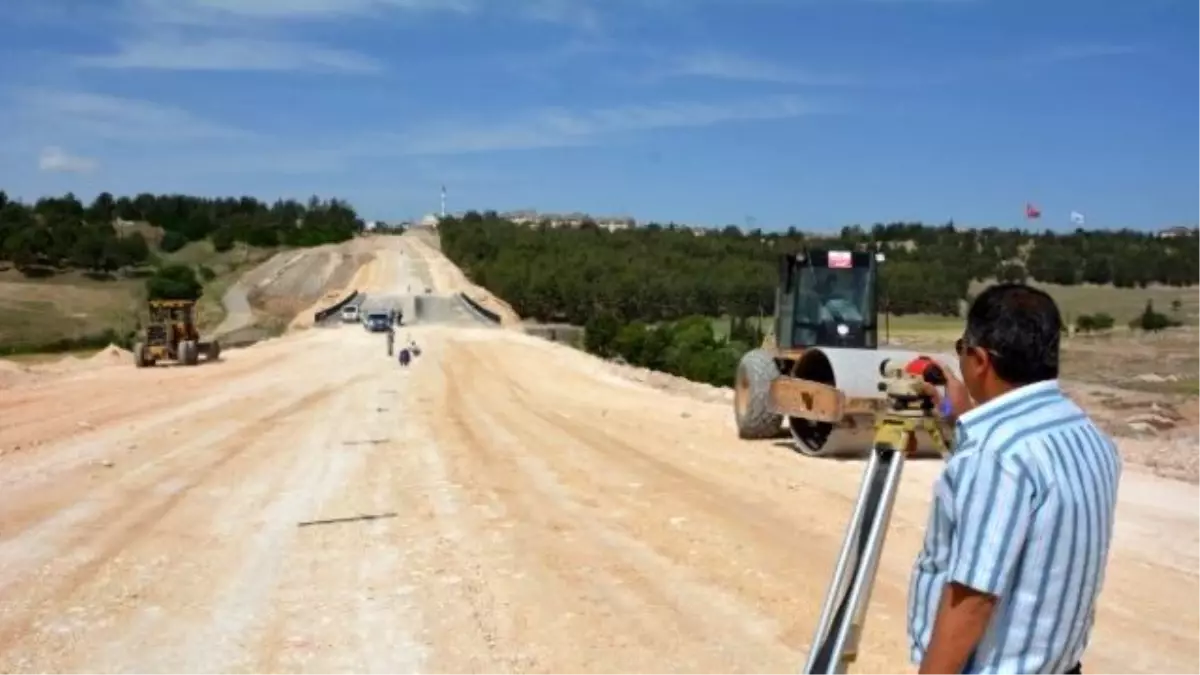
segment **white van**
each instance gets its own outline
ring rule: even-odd
[[[342,321],[345,323],[353,323],[359,321],[359,309],[357,305],[351,305],[343,308],[341,312]]]

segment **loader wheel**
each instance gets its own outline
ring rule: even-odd
[[[735,383],[735,416],[739,437],[743,439],[758,439],[773,438],[781,433],[782,415],[772,412],[769,408],[769,391],[771,383],[779,374],[776,364],[770,353],[762,349],[757,349],[744,354],[738,365]]]
[[[196,342],[192,341],[185,341],[180,343],[179,349],[180,355],[180,362],[184,365],[196,365],[198,358],[198,347]]]
[[[135,344],[133,351],[135,360],[135,366],[138,368],[143,368],[154,364],[147,358],[147,346],[143,343],[140,342]]]
[[[206,361],[217,361],[219,358],[221,349],[219,341],[213,340],[209,345]]]

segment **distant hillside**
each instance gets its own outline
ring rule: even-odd
[[[950,224],[932,227],[919,223],[895,223],[866,229],[847,227],[837,237],[811,238],[794,231],[781,233],[745,232],[733,227],[701,237],[689,229],[651,224],[637,229],[611,231],[587,225],[576,228],[538,228],[515,224],[490,212],[444,219],[439,227],[444,252],[474,280],[510,302],[519,315],[539,321],[582,324],[598,313],[610,312],[623,321],[665,321],[691,316],[752,316],[773,311],[778,255],[811,246],[878,249],[888,253],[881,280],[881,302],[894,314],[957,314],[973,283],[991,279],[1026,280],[1066,287],[1083,284],[1135,289],[1158,285],[1187,289],[1200,282],[1200,240],[1194,230],[1185,236],[1165,237],[1130,231],[1079,231],[1065,235],[1001,229],[961,230]]]
[[[0,190],[0,352],[96,346],[131,332],[144,308],[147,278],[168,265],[187,266],[203,288],[199,309],[202,326],[216,325],[224,315],[220,296],[237,277],[283,248],[316,246],[350,240],[362,229],[362,222],[352,208],[339,200],[279,201],[269,205],[252,198],[211,199],[178,195],[141,195],[117,198],[103,192],[87,207],[72,195],[41,199],[31,205],[11,200]]]

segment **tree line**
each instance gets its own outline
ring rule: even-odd
[[[71,192],[61,197],[44,197],[29,205],[0,192],[0,259],[31,275],[75,268],[102,274],[152,261],[151,245],[140,231],[117,226],[121,223],[145,223],[163,229],[159,249],[170,254],[191,242],[209,239],[217,251],[229,250],[238,242],[257,247],[288,246],[306,247],[348,240],[363,228],[363,222],[348,203],[336,199],[322,200],[314,196],[306,204],[295,200],[278,200],[270,204],[251,197],[229,198],[207,198],[174,194],[168,195],[140,194],[133,197],[116,197],[104,191],[86,206]]]
[[[957,315],[972,281],[993,279],[1063,284],[1111,284],[1122,288],[1152,285],[1191,286],[1200,282],[1200,239],[1194,229],[1188,236],[1165,238],[1137,231],[1077,231],[1065,234],[997,229],[959,229],[952,223],[934,226],[917,223],[878,224],[870,228],[851,226],[832,236],[816,237],[790,229],[785,232],[743,231],[735,227],[698,233],[687,227],[655,224],[611,232],[586,222],[575,228],[514,224],[489,211],[443,219],[439,226],[443,252],[475,281],[507,300],[522,317],[581,325],[599,314],[612,314],[617,323],[677,321],[690,316],[737,316],[770,315],[774,308],[778,255],[810,247],[855,249],[864,247],[885,252],[886,261],[880,268],[880,307],[896,315],[919,313]]]
[[[1200,282],[1200,241],[1195,234],[1170,239],[1133,231],[1052,233],[994,229],[962,230],[950,223],[938,226],[908,223],[843,228],[837,235],[818,237],[796,232],[744,232],[735,227],[703,232],[667,224],[611,232],[586,222],[576,228],[515,224],[491,212],[468,212],[460,218],[444,218],[439,226],[443,252],[476,282],[507,300],[522,317],[547,322],[565,322],[585,326],[584,348],[592,353],[719,386],[731,386],[739,356],[762,342],[761,328],[744,317],[773,314],[779,255],[808,248],[881,250],[885,255],[879,283],[881,308],[896,314],[923,313],[957,315],[973,281],[998,279],[1070,285],[1088,283],[1132,287],[1160,284],[1190,286]],[[1149,306],[1130,326],[1154,331],[1179,322]],[[1088,332],[1112,328],[1113,318],[1099,314],[1080,318],[1078,329]],[[713,317],[731,316],[727,337],[716,336]]]

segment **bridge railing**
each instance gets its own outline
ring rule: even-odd
[[[314,323],[321,323],[336,313],[359,297],[360,292],[354,289],[348,296],[337,303],[325,309],[320,310],[314,314]]]
[[[463,301],[475,312],[479,315],[495,324],[501,324],[501,319],[499,315],[484,307],[468,295],[460,292],[458,294]]]

